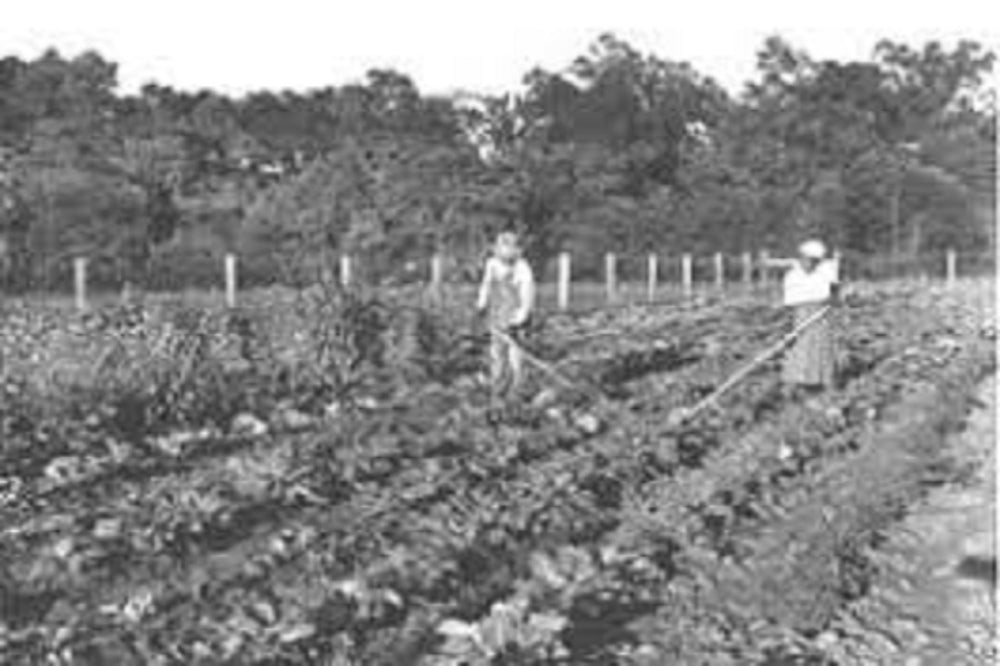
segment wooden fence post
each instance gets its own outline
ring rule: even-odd
[[[748,252],[744,252],[742,255],[742,280],[744,285],[748,288],[752,285],[752,274],[753,268],[752,255]]]
[[[954,285],[957,278],[957,255],[955,249],[948,249],[946,257],[946,277],[948,285]]]
[[[235,308],[236,304],[237,280],[236,256],[231,253],[227,253],[224,260],[225,270],[225,289],[226,303],[229,308]]]
[[[654,253],[650,253],[648,257],[647,274],[648,279],[647,290],[647,300],[651,303],[655,301],[658,278],[658,256]]]
[[[340,283],[342,287],[346,287],[350,285],[352,280],[352,266],[351,257],[345,254],[340,256]]]
[[[766,287],[768,284],[768,262],[770,259],[770,255],[769,250],[765,249],[760,252],[761,261],[760,276],[760,282],[761,286]]]
[[[716,288],[720,290],[724,288],[725,278],[724,258],[722,254],[717,252],[714,256],[714,264],[715,282]]]
[[[693,281],[692,256],[688,253],[682,255],[682,278],[683,292],[686,297],[692,295]]]
[[[558,308],[562,311],[566,311],[569,307],[571,272],[571,259],[570,254],[566,252],[562,252],[559,256],[558,271]]]
[[[615,302],[617,288],[616,269],[616,257],[614,253],[607,253],[605,257],[605,266],[606,290],[607,300],[609,304]]]
[[[87,309],[87,303],[86,286],[87,278],[86,274],[87,270],[87,260],[83,257],[78,257],[73,259],[75,304],[78,311],[82,312]]]
[[[443,269],[442,258],[439,253],[434,253],[431,258],[431,292],[434,298],[442,298],[443,276]]]

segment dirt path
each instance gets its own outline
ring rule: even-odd
[[[981,404],[970,413],[966,429],[950,439],[950,450],[966,473],[961,482],[936,488],[890,532],[877,557],[883,569],[870,594],[843,618],[851,638],[835,642],[840,663],[916,666],[937,666],[990,665],[998,663],[996,635],[996,544],[995,521],[996,474],[996,377],[983,383],[977,396]]]

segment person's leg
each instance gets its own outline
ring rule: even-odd
[[[807,382],[806,370],[808,362],[807,350],[802,340],[796,340],[787,351],[782,365],[781,378],[785,399],[792,400],[797,398],[802,384]]]
[[[791,362],[788,367],[788,379],[801,386],[809,393],[816,387],[821,389],[831,383],[830,367],[831,357],[828,343],[830,338],[827,320],[824,318],[814,322],[799,335],[789,355]],[[797,321],[801,322],[815,314],[820,306],[801,307],[797,314]]]
[[[507,361],[510,372],[510,388],[511,392],[515,392],[519,390],[522,384],[523,379],[524,361],[523,354],[519,345],[508,345]]]
[[[821,320],[813,325],[812,329],[806,332],[803,337],[807,361],[804,367],[802,386],[802,397],[808,400],[816,398],[832,386],[832,356],[829,346],[830,336],[826,320]]]
[[[507,376],[507,367],[508,363],[507,354],[507,344],[499,335],[491,334],[490,351],[490,378],[491,390],[495,396],[504,393],[504,386]]]
[[[784,350],[781,368],[781,379],[789,397],[794,390],[802,381],[804,377],[804,367],[806,363],[805,344],[804,346],[801,334]],[[792,312],[791,323],[792,327],[798,326],[806,315],[805,309],[801,306],[796,306]]]

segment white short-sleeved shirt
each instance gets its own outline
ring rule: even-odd
[[[790,268],[784,277],[784,304],[790,306],[827,301],[832,295],[832,287],[839,282],[838,268],[834,261],[824,260],[813,271],[809,272],[804,269],[801,264],[796,263],[794,267]]]

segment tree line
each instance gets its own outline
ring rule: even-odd
[[[367,280],[405,280],[434,251],[461,258],[471,275],[490,234],[510,225],[524,232],[529,259],[542,270],[560,250],[572,252],[576,274],[600,273],[604,253],[789,251],[804,234],[819,234],[846,253],[912,256],[943,246],[966,250],[992,246],[995,222],[995,97],[986,84],[996,58],[978,43],[908,45],[882,40],[865,61],[818,60],[777,36],[767,39],[758,52],[755,78],[735,95],[687,64],[644,53],[608,33],[560,71],[530,70],[520,91],[502,95],[428,95],[402,72],[374,68],[358,83],[305,91],[261,91],[234,98],[210,91],[188,92],[150,83],[133,95],[117,91],[116,65],[93,51],[68,58],[52,50],[29,62],[12,56],[0,61],[0,266],[8,291],[68,285],[72,256],[88,256],[92,283],[166,289],[218,282],[219,256],[238,251],[244,279],[254,282],[310,280],[342,252],[359,258]]]

